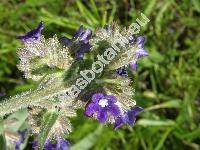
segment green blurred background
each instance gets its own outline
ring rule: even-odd
[[[4,98],[29,89],[34,87],[32,81],[23,79],[23,75],[16,67],[18,60],[16,54],[16,50],[22,43],[16,39],[16,35],[20,35],[33,28],[42,20],[45,24],[45,28],[42,33],[47,37],[57,34],[59,37],[64,36],[70,37],[73,33],[81,24],[94,30],[96,27],[100,27],[113,21],[117,22],[122,26],[128,26],[133,23],[142,11],[151,21],[145,26],[141,28],[141,35],[147,36],[147,41],[145,46],[149,53],[149,57],[139,60],[139,68],[137,72],[136,93],[135,97],[137,104],[145,108],[138,118],[134,128],[125,126],[118,130],[114,131],[111,126],[101,126],[94,120],[84,117],[81,110],[79,112],[79,117],[71,119],[75,130],[67,137],[76,148],[82,150],[90,149],[99,150],[160,150],[194,150],[198,150],[200,142],[200,61],[200,0],[82,0],[0,0],[0,91],[1,95],[6,94],[0,100]],[[29,141],[26,149],[31,149]]]

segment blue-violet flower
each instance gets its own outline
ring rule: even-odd
[[[133,126],[135,122],[136,118],[136,116],[137,116],[139,112],[143,110],[143,108],[138,106],[135,106],[135,107],[130,110],[129,110],[121,116],[117,118],[115,122],[115,126],[114,128],[116,129],[120,127],[124,124],[129,124],[127,125]]]
[[[22,40],[24,43],[29,43],[27,44],[31,43],[34,43],[40,40],[41,34],[41,32],[44,27],[43,23],[41,22],[40,22],[37,28],[32,30],[24,35],[22,36],[18,36],[17,38]]]
[[[120,109],[116,103],[117,101],[115,96],[111,95],[105,95],[101,93],[97,93],[92,96],[92,102],[86,106],[86,110],[85,113],[86,115],[91,117],[92,116],[96,113],[97,113],[97,120],[101,123],[105,123],[108,119],[109,116],[113,116],[115,118],[119,116],[120,114]]]
[[[131,68],[135,71],[136,69],[137,71],[137,59],[138,59],[142,57],[148,56],[148,52],[144,49],[145,38],[143,36],[139,36],[138,38],[137,36],[136,42],[137,48],[138,48],[135,53],[136,53],[136,60],[132,60],[130,63]],[[134,37],[131,41],[130,39],[129,42],[130,44],[134,44]]]
[[[68,150],[70,145],[70,142],[60,137],[59,138],[58,136],[57,141],[56,143],[52,143],[51,140],[47,139],[46,140],[44,146],[44,150]],[[38,141],[34,141],[32,144],[33,149],[34,148],[39,147],[39,145]]]

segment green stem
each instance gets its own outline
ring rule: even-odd
[[[30,92],[32,91],[25,92],[23,93],[10,98],[10,99],[5,100],[0,103],[0,117],[5,115],[16,111],[23,108],[27,108],[29,106],[39,106],[41,101],[43,103],[45,99],[47,101],[47,105],[48,105],[48,101],[52,101],[51,100],[55,95],[60,93],[62,91],[68,89],[63,85],[62,78],[57,78],[60,79],[55,81],[48,86],[42,89],[38,89],[34,91]],[[40,107],[44,107],[44,104],[43,106]]]

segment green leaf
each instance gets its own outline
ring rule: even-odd
[[[92,148],[92,147],[98,139],[98,138],[101,134],[102,132],[103,126],[100,125],[93,133],[91,133],[84,138],[79,142],[73,146],[72,146],[70,150],[81,150],[79,149],[84,150],[88,150]]]
[[[84,5],[80,0],[77,0],[76,2],[79,9],[84,18],[86,19],[89,24],[94,26],[100,22],[95,18],[95,17]]]
[[[50,110],[46,112],[43,116],[42,122],[41,125],[39,137],[40,149],[42,149],[44,145],[46,139],[49,133],[49,132],[54,124],[58,116],[58,112],[54,110]]]
[[[96,18],[100,19],[100,18],[97,6],[96,5],[94,0],[90,0],[90,2],[94,11],[94,13],[96,17]]]
[[[192,0],[192,2],[194,6],[195,9],[199,12],[200,12],[200,1],[198,0]]]
[[[154,105],[145,109],[145,111],[154,110],[154,109],[169,108],[180,108],[181,106],[181,101],[179,100],[171,100],[173,101],[168,101],[160,104]]]
[[[165,121],[158,120],[154,120],[144,119],[140,119],[139,122],[138,120],[136,124],[138,125],[147,126],[174,126],[175,124],[175,122],[171,120],[163,120]]]
[[[157,145],[155,148],[155,150],[158,150],[162,148],[164,144],[164,143],[172,129],[170,128],[166,130],[164,134],[162,134],[162,136]]]

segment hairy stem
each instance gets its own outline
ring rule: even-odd
[[[57,78],[57,80],[56,80],[46,87],[40,88],[33,91],[30,91],[32,90],[20,94],[10,98],[10,99],[5,100],[0,103],[0,117],[18,110],[23,108],[27,108],[29,106],[37,106],[44,107],[45,105],[45,100],[46,102],[46,106],[50,105],[49,104],[49,103],[54,96],[60,93],[65,91],[67,88],[64,86],[61,78]],[[41,103],[44,105],[40,106],[40,104]]]

